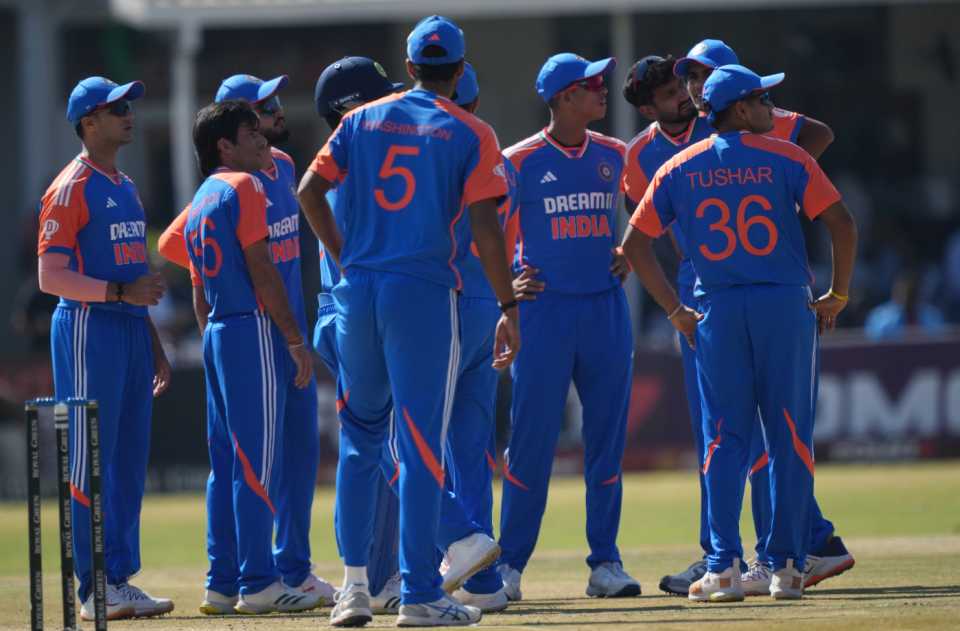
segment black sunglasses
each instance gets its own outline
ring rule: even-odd
[[[133,107],[131,102],[125,99],[121,99],[102,106],[98,108],[94,111],[104,111],[114,116],[120,117],[124,117],[133,112]]]
[[[268,99],[255,105],[255,109],[258,113],[269,116],[275,116],[282,108],[280,101],[278,96],[274,95]]]

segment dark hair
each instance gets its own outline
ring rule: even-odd
[[[669,55],[663,60],[648,64],[642,76],[634,76],[633,70],[627,75],[623,87],[623,95],[626,101],[635,107],[652,104],[654,91],[658,88],[667,84],[675,78],[673,71],[675,59]]]
[[[456,62],[441,64],[414,64],[416,78],[421,81],[432,82],[448,82],[452,80],[456,72],[462,64],[464,60],[460,60]],[[427,58],[433,58],[444,57],[447,53],[445,49],[437,45],[429,45],[423,51],[423,56]]]
[[[734,110],[735,103],[731,103],[728,107],[723,110],[716,112],[713,120],[711,121],[711,125],[716,129],[718,129],[727,122]],[[703,107],[706,113],[710,112],[710,105],[704,101]]]
[[[236,144],[240,126],[246,124],[255,130],[259,124],[259,118],[249,103],[241,100],[228,100],[217,103],[213,103],[200,110],[197,114],[193,130],[193,136],[195,151],[201,173],[206,177],[221,165],[221,160],[218,145],[219,139],[227,139]]]
[[[82,119],[77,122],[74,128],[76,134],[82,141],[84,138],[84,134],[83,130]]]

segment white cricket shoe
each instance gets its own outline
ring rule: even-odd
[[[330,625],[337,627],[358,627],[366,625],[373,619],[369,592],[366,583],[352,583],[336,593],[336,602],[330,614]]]
[[[133,604],[125,600],[114,585],[107,584],[105,595],[107,620],[115,620],[133,618],[135,615],[135,608]],[[91,593],[81,607],[81,619],[87,621],[95,621],[94,598],[93,593]]]
[[[239,599],[239,595],[230,596],[211,590],[205,590],[204,598],[198,610],[205,615],[232,615],[236,613],[235,608]]]
[[[172,600],[165,598],[159,598],[151,596],[138,587],[127,582],[116,584],[115,588],[122,600],[130,604],[134,609],[133,616],[137,618],[142,617],[150,617],[162,615],[171,612],[174,608],[174,604]]]
[[[772,572],[767,565],[761,562],[757,557],[749,562],[749,566],[747,572],[741,575],[741,582],[745,596],[753,596],[768,595],[770,591]]]
[[[311,594],[318,593],[320,596],[319,606],[325,606],[333,604],[336,590],[330,583],[310,572],[306,578],[300,585],[293,588],[295,590],[305,594]]]
[[[370,606],[374,614],[398,614],[401,602],[401,578],[399,572],[390,577],[386,582],[378,594],[371,596],[370,601]]]
[[[685,571],[679,573],[662,577],[659,584],[659,588],[666,593],[684,596],[688,595],[690,586],[696,581],[703,577],[707,570],[706,562],[703,558],[691,564]]]
[[[733,558],[730,567],[719,573],[707,571],[705,575],[691,585],[688,594],[688,600],[702,602],[734,602],[744,600],[744,591],[741,583],[740,564],[739,558]]]
[[[451,544],[448,548],[445,556],[446,564],[446,571],[442,573],[443,580],[442,589],[449,594],[457,590],[473,575],[491,565],[500,556],[500,547],[492,538],[483,533],[474,533]]]
[[[504,585],[503,589],[509,601],[518,601],[522,600],[521,583],[521,573],[508,565],[504,564],[499,567],[498,570]]]
[[[509,599],[506,594],[505,588],[502,587],[495,592],[487,594],[478,593],[474,593],[462,588],[454,593],[453,597],[463,604],[478,608],[483,613],[492,613],[502,611],[508,607]]]
[[[609,561],[600,564],[592,570],[586,590],[586,595],[590,597],[609,598],[638,596],[641,592],[640,583],[624,571],[621,562]]]
[[[801,599],[803,595],[804,583],[803,575],[799,570],[794,567],[794,561],[791,559],[787,559],[785,567],[779,570],[774,571],[771,580],[769,590],[770,595],[775,599],[779,599],[792,600]]]
[[[249,615],[256,615],[277,612],[296,612],[312,610],[320,606],[321,602],[321,594],[317,592],[309,593],[304,593],[292,588],[288,587],[278,580],[259,592],[251,594],[241,594],[235,609],[237,613]]]
[[[479,608],[462,604],[446,593],[442,598],[432,602],[417,604],[402,604],[400,608],[397,623],[397,627],[444,626],[464,626],[474,624],[480,621],[482,614]]]
[[[845,546],[841,538],[837,536],[831,536],[827,542],[812,554],[807,554],[805,562],[804,575],[804,588],[810,588],[827,579],[838,575],[852,568],[855,564],[855,559]]]

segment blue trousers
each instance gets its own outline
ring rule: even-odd
[[[277,504],[282,497],[286,507],[292,506],[296,499],[280,491],[285,433],[286,404],[296,371],[282,335],[266,314],[259,312],[208,323],[203,339],[208,411],[208,437],[211,471],[207,486],[207,508],[208,522],[207,545],[210,567],[207,577],[206,588],[228,595],[257,593],[272,584],[280,576],[272,547],[275,521],[278,517]],[[287,538],[277,551],[283,563],[297,557],[291,564],[304,576],[301,556],[306,542],[302,541],[303,515],[279,521],[286,529]],[[316,468],[310,473],[300,472],[313,483]]]
[[[513,391],[511,414],[511,435],[505,457],[500,535],[501,561],[522,572],[534,550],[547,500],[547,489],[570,382],[575,383],[583,408],[582,436],[583,440],[587,514],[586,533],[591,552],[586,562],[592,568],[603,562],[621,560],[616,543],[622,503],[621,468],[631,385],[633,343],[629,313],[623,290],[619,287],[606,292],[587,295],[571,295],[543,292],[534,300],[520,303],[522,349],[512,367]]]
[[[151,334],[145,319],[102,309],[57,307],[52,317],[51,344],[55,395],[58,400],[75,397],[97,400],[99,405],[101,464],[101,490],[103,502],[105,558],[108,584],[122,583],[140,570],[140,514],[149,454],[154,363]],[[81,601],[85,601],[92,590],[92,571],[85,421],[85,411],[72,408],[69,424],[73,551]]]
[[[684,338],[678,334],[678,340],[681,351],[684,376],[684,385],[698,460],[698,473],[700,489],[700,518],[699,541],[705,555],[709,555],[712,551],[707,513],[706,488],[703,471],[705,453],[704,432],[701,411],[701,398],[698,383],[695,351],[691,349]],[[769,534],[772,516],[768,462],[765,440],[762,430],[754,433],[750,446],[749,465],[743,476],[751,482],[751,504],[756,540],[755,550],[759,559],[766,561],[764,547]],[[812,521],[810,551],[818,550],[833,535],[834,525],[823,516],[815,498],[812,502]],[[697,300],[693,295],[693,286],[678,282],[680,297],[686,305],[697,306]]]
[[[711,550],[706,556],[710,571],[723,571],[733,558],[744,558],[739,533],[739,519],[744,489],[744,474],[751,466],[751,445],[760,428],[756,418],[758,408],[769,455],[771,502],[770,530],[764,541],[764,557],[774,570],[784,567],[787,559],[793,559],[796,567],[802,568],[810,542],[814,471],[812,437],[816,393],[817,343],[815,315],[809,308],[809,290],[804,287],[769,285],[748,285],[713,291],[700,299],[699,307],[704,316],[697,330],[697,356],[705,448],[703,469],[707,493],[707,515],[711,538]]]
[[[443,446],[446,437],[460,357],[460,341],[456,291],[412,276],[350,268],[332,292],[337,311],[337,355],[339,359],[340,417],[341,423],[337,486],[337,532],[345,564],[352,566],[368,566],[375,508],[368,500],[375,492],[384,445],[387,441],[392,409],[396,407],[397,448],[399,459],[400,534],[400,571],[403,581],[402,602],[411,604],[434,601],[442,596],[435,547],[437,539],[441,497],[445,479]]]

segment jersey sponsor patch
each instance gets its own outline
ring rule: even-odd
[[[60,223],[53,219],[47,219],[43,224],[42,232],[43,240],[46,241],[51,239],[56,232],[60,229]]]

